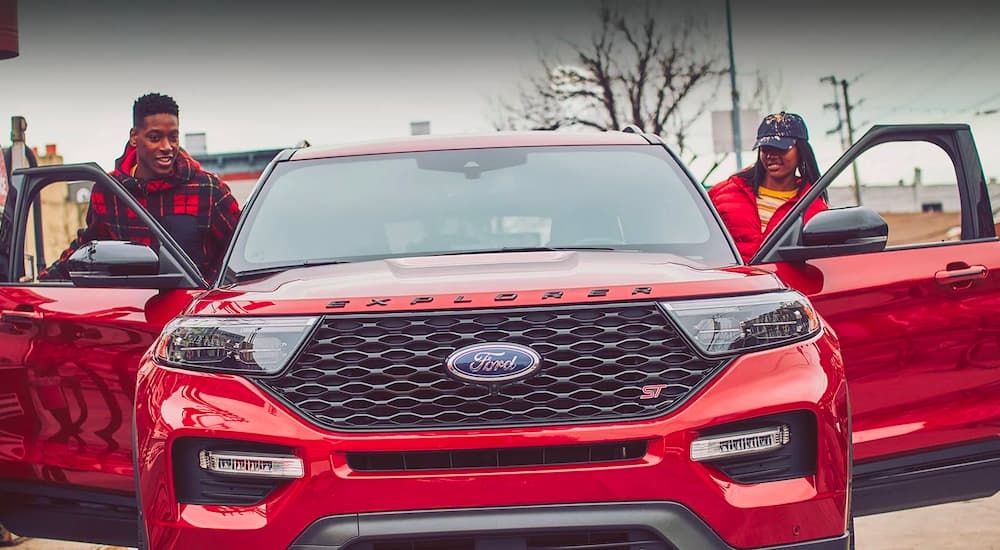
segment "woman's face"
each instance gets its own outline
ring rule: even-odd
[[[769,177],[776,179],[784,179],[794,174],[799,162],[799,158],[797,147],[793,146],[786,150],[776,148],[767,146],[761,146],[759,153],[759,159]]]

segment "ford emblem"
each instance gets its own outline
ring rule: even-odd
[[[530,348],[522,345],[503,343],[486,343],[467,346],[454,351],[446,360],[447,371],[454,377],[468,382],[481,383],[495,383],[516,380],[530,376],[541,367],[541,356]]]

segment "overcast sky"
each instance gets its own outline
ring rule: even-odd
[[[406,135],[412,120],[430,120],[433,133],[491,132],[491,99],[514,92],[517,84],[538,71],[539,46],[558,55],[562,39],[585,41],[595,26],[595,0],[335,1],[264,1],[82,2],[62,0],[19,1],[20,57],[2,62],[3,87],[0,91],[0,117],[6,129],[12,114],[27,117],[29,144],[57,143],[67,162],[95,161],[109,169],[127,138],[132,100],[150,90],[174,95],[181,107],[181,133],[206,132],[209,153],[291,146],[303,138],[319,145]],[[876,122],[962,122],[972,124],[988,177],[1000,175],[1000,114],[975,114],[1000,107],[1000,2],[954,0],[946,2],[882,1],[733,0],[734,41],[740,85],[749,86],[758,73],[779,87],[772,106],[804,115],[823,170],[840,154],[840,138],[825,133],[837,123],[833,111],[822,108],[833,99],[832,87],[818,79],[829,74],[849,80],[858,134]],[[689,2],[653,1],[663,19],[693,5],[713,33],[714,46],[726,52],[724,0]],[[691,146],[704,154],[691,167],[699,175],[713,152],[709,117],[693,131]],[[730,108],[728,80],[718,94],[715,109]],[[736,167],[732,160],[715,174],[721,178]],[[2,130],[0,142],[8,146],[8,131]],[[900,166],[898,172],[912,172],[912,166]]]

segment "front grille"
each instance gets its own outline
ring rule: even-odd
[[[502,427],[607,422],[649,418],[664,414],[718,370],[723,361],[700,359],[655,303],[634,304],[361,315],[326,316],[288,370],[281,377],[254,381],[317,424],[337,430],[388,430]],[[529,346],[542,356],[541,369],[531,377],[490,387],[459,381],[448,376],[444,361],[457,349],[474,344],[503,342]],[[642,400],[644,385],[660,388],[656,398]]]
[[[647,453],[647,441],[631,441],[588,445],[583,445],[443,451],[347,453],[348,466],[357,471],[404,471],[448,469],[504,468],[557,465],[618,462],[639,459]]]
[[[639,530],[627,531],[571,531],[503,537],[498,536],[460,537],[445,537],[406,541],[380,541],[359,543],[349,546],[349,550],[479,550],[483,549],[524,550],[674,550],[674,547],[648,532]]]

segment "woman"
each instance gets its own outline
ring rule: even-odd
[[[766,116],[759,126],[754,147],[759,152],[754,164],[713,186],[708,193],[734,240],[745,263],[750,259],[773,229],[820,176],[814,153],[808,141],[808,132],[803,119],[797,114],[781,112]],[[828,207],[823,198],[817,198],[805,211],[805,221]]]

